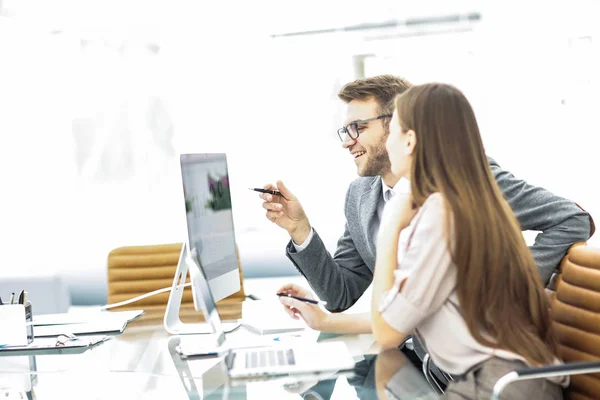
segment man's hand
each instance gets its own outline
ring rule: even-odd
[[[280,297],[279,300],[284,306],[285,311],[294,319],[302,318],[307,324],[311,328],[315,330],[323,330],[325,321],[329,313],[324,312],[319,306],[302,301],[287,297]],[[307,290],[295,284],[288,284],[281,287],[276,293],[286,293],[305,298],[314,299],[311,293]]]
[[[278,190],[282,195],[260,194],[260,197],[264,200],[263,207],[267,210],[266,217],[271,221],[287,231],[296,245],[301,245],[306,240],[310,233],[311,227],[308,219],[299,200],[293,194],[281,181],[277,181],[276,185],[267,184],[263,188],[269,190]]]

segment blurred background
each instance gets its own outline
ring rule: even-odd
[[[343,203],[347,186],[356,175],[354,163],[334,132],[343,124],[344,107],[335,94],[346,82],[362,77],[387,73],[402,76],[415,84],[436,81],[454,84],[466,94],[475,110],[488,154],[517,176],[575,201],[600,220],[597,178],[600,49],[597,5],[592,1],[360,1],[322,1],[284,2],[271,0],[207,2],[187,0],[0,0],[0,183],[1,276],[16,272],[55,273],[64,279],[73,304],[105,304],[107,252],[119,246],[180,242],[185,240],[185,219],[178,154],[189,152],[226,152],[228,156],[235,226],[243,271],[246,277],[291,275],[298,273],[284,255],[289,235],[266,220],[258,195],[246,189],[282,179],[301,200],[312,223],[332,251],[344,227]],[[598,234],[588,244],[600,247]]]

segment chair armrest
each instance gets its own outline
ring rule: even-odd
[[[533,368],[528,368],[515,370],[505,375],[498,380],[494,386],[491,399],[496,400],[500,399],[500,395],[504,388],[509,384],[517,381],[541,378],[548,378],[553,377],[592,373],[600,372],[600,361],[595,361],[593,362],[581,362]]]
[[[398,349],[402,349],[405,347],[410,348],[408,349],[413,350],[414,349],[413,345],[413,341],[412,336],[407,336],[398,347]]]
[[[425,358],[424,356],[422,367],[422,371],[428,383],[435,393],[439,395],[443,395],[444,391],[436,379],[433,375],[431,369],[431,361],[430,354],[426,352]]]

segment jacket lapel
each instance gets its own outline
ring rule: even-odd
[[[364,193],[361,197],[359,210],[359,214],[361,229],[368,252],[369,259],[367,265],[372,269],[375,263],[376,247],[376,238],[379,225],[379,217],[377,214],[377,206],[382,194],[381,178],[377,177],[373,182],[370,190]]]

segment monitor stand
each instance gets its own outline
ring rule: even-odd
[[[163,325],[168,333],[177,335],[188,334],[211,334],[215,333],[212,327],[209,323],[184,323],[179,317],[181,303],[185,287],[184,286],[188,273],[190,265],[193,261],[191,259],[187,243],[184,242],[180,255],[178,263],[164,316]],[[237,328],[240,324],[237,322],[229,323],[225,322],[221,325],[225,332],[229,332]],[[194,304],[197,311],[202,312],[199,304],[196,304],[197,299],[194,298]]]

